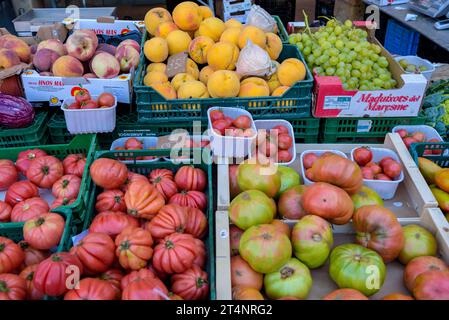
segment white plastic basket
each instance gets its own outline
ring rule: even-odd
[[[116,150],[116,148],[120,147],[124,147],[127,140],[131,138],[135,138],[139,140],[143,143],[143,150],[148,150],[153,148],[157,148],[158,138],[156,137],[121,137],[123,138],[116,139],[112,144],[110,148],[111,151],[122,152],[125,154],[128,152],[132,152],[132,150]],[[156,159],[146,160],[136,160],[137,163],[149,163],[154,162],[160,160],[160,158],[154,158]],[[119,160],[122,162],[126,164],[130,164],[135,162],[132,160]],[[122,156],[126,158],[126,155]]]
[[[192,157],[185,157],[181,156],[179,157],[172,158],[170,157],[164,157],[163,159],[167,161],[171,161],[173,163],[190,163],[192,159],[190,158]],[[198,145],[203,141],[210,141],[209,136],[203,135],[191,135],[193,136],[188,135],[187,138],[192,139],[194,143],[198,144]],[[209,144],[206,148],[210,148]],[[163,144],[162,147],[163,148],[164,148]]]
[[[67,106],[75,102],[74,98],[65,99],[62,105],[62,109],[64,113],[68,131],[72,134],[101,133],[105,133],[114,131],[116,124],[116,115],[117,99],[114,95],[115,103],[112,107],[108,108],[84,109],[67,109]],[[92,100],[97,100],[98,96],[92,96]]]
[[[290,147],[288,151],[292,154],[292,160],[288,162],[282,163],[278,163],[278,164],[287,166],[291,164],[295,161],[296,157],[296,148],[294,132],[293,128],[290,122],[281,119],[277,119],[275,120],[255,120],[254,122],[257,130],[262,129],[269,130],[278,125],[282,125],[286,127],[288,129],[290,137],[292,138],[293,142],[292,147]]]
[[[426,68],[429,70],[423,71],[420,73],[425,76],[428,81],[431,80],[432,74],[435,70],[435,66],[429,61],[416,56],[399,56],[394,59],[398,62],[403,59],[407,60],[408,63],[419,67],[422,66],[428,67]],[[411,73],[409,72],[405,71],[407,72],[405,73]]]
[[[347,156],[342,152],[338,150],[308,150],[301,153],[300,160],[300,164],[301,174],[305,185],[309,185],[314,183],[315,182],[310,180],[306,177],[305,172],[306,171],[303,164],[303,158],[306,154],[313,153],[319,156],[324,153],[327,152],[333,153],[341,156],[345,158],[347,158]]]
[[[212,151],[215,156],[233,158],[242,158],[248,156],[250,153],[253,142],[254,143],[257,136],[256,128],[252,117],[250,113],[244,109],[229,107],[212,107],[208,109],[208,123],[210,142]],[[215,110],[219,110],[223,112],[225,116],[228,116],[234,119],[241,115],[247,115],[251,120],[251,127],[254,131],[254,135],[250,137],[241,137],[223,136],[216,133],[213,129],[210,113]]]
[[[404,179],[404,174],[403,172],[404,168],[402,168],[400,176],[396,180],[392,181],[378,180],[364,179],[364,185],[376,191],[380,196],[383,200],[388,200],[393,198],[399,185]],[[377,163],[381,161],[385,157],[391,157],[399,163],[401,162],[397,154],[393,151],[388,149],[382,148],[376,148],[372,147],[371,149],[373,156],[372,161]],[[354,160],[353,153],[356,148],[351,150],[351,160],[355,161]]]
[[[423,132],[426,136],[426,141],[430,140],[431,139],[438,139],[439,141],[443,141],[442,137],[439,134],[435,129],[427,125],[398,125],[400,126],[395,126],[392,130],[393,133],[395,133],[399,130],[404,129],[410,134],[411,132],[412,134],[418,131]]]

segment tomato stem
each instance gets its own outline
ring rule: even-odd
[[[47,166],[43,166],[42,169],[42,171],[44,175],[48,175],[49,173],[49,167]]]
[[[173,242],[169,240],[168,239],[165,243],[165,247],[168,249],[173,249],[175,247]]]
[[[280,270],[281,278],[284,279],[291,277],[295,272],[296,271],[292,268],[287,266],[285,267],[284,267]]]
[[[69,180],[63,180],[62,184],[62,188],[64,189],[68,187],[67,186],[69,185]]]
[[[127,250],[131,247],[130,246],[129,240],[126,240],[120,243],[120,249],[121,251],[126,250]]]
[[[41,217],[42,218],[39,218],[37,219],[36,224],[37,226],[41,226],[43,223],[44,225],[45,219]]]
[[[0,252],[2,252],[5,248],[6,244],[5,246],[5,243],[1,243],[0,246]]]
[[[115,195],[114,200],[116,203],[120,203],[122,199],[121,196],[116,196]]]
[[[62,261],[62,259],[59,255],[55,254],[51,257],[51,258],[53,262],[58,262]]]
[[[196,283],[196,287],[198,288],[202,288],[203,286],[208,284],[208,281],[207,280],[200,277],[198,277]]]
[[[9,292],[9,289],[6,282],[4,281],[0,281],[0,292]]]

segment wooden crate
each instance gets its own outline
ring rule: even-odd
[[[217,277],[216,282],[217,298],[227,300],[232,298],[231,277],[230,264],[229,221],[227,211],[217,211],[216,216],[216,250],[217,254],[216,265],[216,271]],[[435,235],[438,243],[438,255],[449,264],[449,224],[442,214],[439,208],[427,208],[423,210],[421,217],[409,218],[398,218],[401,225],[417,224],[426,228]],[[404,266],[395,260],[387,265],[387,276],[384,284],[379,292],[371,297],[371,299],[379,299],[388,294],[397,292],[410,295],[403,283],[403,276]],[[313,285],[308,298],[310,300],[318,300],[332,291],[338,289],[337,285],[333,282],[328,273],[328,262],[325,265],[317,269],[311,270]],[[334,240],[334,246],[345,243],[354,243],[354,231],[351,224],[347,224],[342,226],[333,226]],[[289,226],[292,228],[296,221],[288,221]],[[220,259],[217,258],[220,252]]]
[[[385,206],[395,212],[399,218],[415,218],[422,214],[424,208],[437,208],[438,204],[431,192],[419,170],[405,146],[400,138],[398,134],[387,134],[385,139],[384,144],[368,145],[374,147],[387,148],[397,153],[400,159],[404,169],[404,180],[399,186],[393,199],[385,201]],[[217,188],[217,210],[227,210],[230,204],[229,185],[229,175],[228,164],[226,164],[226,159],[222,159],[217,165],[217,175],[218,179]],[[349,156],[351,150],[360,145],[352,144],[296,144],[297,155],[296,160],[290,166],[300,173],[300,153],[307,150],[340,150]]]

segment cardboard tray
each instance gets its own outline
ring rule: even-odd
[[[369,146],[390,149],[398,155],[403,168],[404,176],[404,180],[398,187],[395,195],[392,199],[384,201],[385,206],[395,212],[398,218],[418,218],[422,213],[425,208],[437,208],[438,205],[419,170],[398,134],[387,134],[383,145],[366,145]],[[227,210],[230,204],[229,185],[229,169],[227,159],[222,159],[217,166],[217,176],[218,180],[217,187],[217,210]],[[361,146],[354,144],[296,144],[297,155],[296,160],[290,166],[300,173],[300,155],[303,151],[310,150],[339,150],[345,153],[349,157],[352,149]]]

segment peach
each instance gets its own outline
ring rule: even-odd
[[[199,7],[196,3],[189,1],[179,3],[174,9],[173,12],[173,19],[176,24],[178,28],[184,31],[193,31],[198,29],[203,18],[200,11]]]
[[[45,48],[48,49],[50,49],[56,52],[61,56],[67,55],[67,51],[64,45],[60,40],[56,39],[49,39],[41,42],[39,44],[37,48],[37,52],[38,51]]]
[[[212,17],[214,17],[214,15],[210,7],[206,6],[199,6],[199,11],[201,16],[203,20]]]
[[[240,82],[238,77],[234,71],[224,70],[219,70],[211,74],[207,83],[207,86],[210,96],[214,98],[220,98],[235,97],[238,95],[240,87]]]
[[[91,68],[94,74],[99,78],[106,79],[110,79],[115,77],[119,75],[120,71],[120,65],[118,61],[115,57],[110,54],[105,52],[101,52],[94,57],[91,62]]]
[[[76,30],[73,34],[69,36],[66,42],[66,48],[69,55],[74,57],[81,61],[87,61],[93,57],[98,46],[98,40],[95,34],[95,39],[90,33],[86,32],[91,30]]]
[[[173,55],[184,51],[188,51],[189,46],[191,41],[192,40],[190,36],[187,32],[180,30],[176,30],[169,33],[166,39],[168,46],[169,51],[169,55]]]
[[[254,26],[249,25],[243,28],[239,37],[239,45],[240,49],[244,48],[246,45],[248,38],[253,43],[257,45],[263,49],[265,49],[266,43],[266,36],[264,32],[260,29]]]
[[[115,46],[108,44],[102,43],[100,44],[99,44],[97,48],[96,53],[101,52],[106,52],[110,54],[115,56],[117,49]]]
[[[84,73],[84,68],[81,62],[75,58],[67,55],[68,56],[63,56],[57,59],[54,63],[52,67],[52,72],[54,76],[61,77],[81,77]]]
[[[229,27],[231,28],[227,28],[222,34],[220,38],[220,42],[228,42],[232,43],[237,46],[238,46],[239,38],[241,32],[241,28],[235,27]]]
[[[156,30],[159,25],[164,22],[168,22],[173,21],[172,17],[169,12],[164,8],[158,7],[150,10],[146,13],[144,20],[145,25],[147,30],[151,35],[155,35]]]
[[[190,81],[195,81],[196,79],[191,75],[187,73],[177,73],[179,74],[175,75],[171,81],[171,83],[175,90],[178,91],[179,87],[184,83]]]
[[[169,33],[175,30],[178,30],[178,28],[175,23],[171,21],[167,21],[162,23],[157,27],[155,32],[155,36],[160,37],[165,39]]]
[[[206,86],[207,85],[210,75],[214,73],[214,69],[213,68],[209,66],[206,66],[202,68],[199,75],[199,80],[203,82]]]
[[[21,62],[19,57],[15,51],[8,49],[0,49],[0,70],[6,69],[19,64]]]
[[[146,71],[148,73],[154,71],[166,72],[166,64],[162,63],[152,63],[148,65]]]
[[[119,62],[120,66],[120,71],[124,73],[128,73],[132,68],[137,68],[138,64],[139,64],[140,56],[139,52],[133,47],[131,46],[123,46],[118,48],[115,57]]]
[[[33,63],[37,70],[41,72],[45,72],[51,70],[53,64],[60,56],[57,52],[50,49],[41,49],[34,55],[33,59]]]
[[[168,81],[168,77],[167,76],[164,72],[157,71],[153,71],[148,73],[147,73],[144,78],[144,83],[146,86],[150,86],[157,83],[164,83]]]
[[[281,96],[291,87],[287,86],[281,86],[277,88],[270,94],[273,96]]]
[[[149,40],[146,41],[144,45],[144,53],[147,59],[152,62],[161,62],[166,60],[168,56],[169,51],[167,41],[164,39],[160,37],[154,37]]]
[[[242,23],[239,21],[233,18],[230,19],[225,22],[225,27],[228,28],[234,27],[241,28],[243,27]]]
[[[117,46],[117,50],[124,46],[130,46],[134,48],[134,49],[140,53],[141,49],[140,45],[137,41],[130,39],[128,39],[123,41]]]
[[[207,61],[209,65],[215,70],[235,70],[235,65],[238,59],[239,55],[239,50],[237,46],[231,43],[227,42],[218,42],[212,46],[209,50],[207,57]]]
[[[257,77],[249,77],[241,82],[239,94],[239,97],[250,97],[269,96],[270,92],[269,87],[265,80],[262,79]]]
[[[266,50],[272,60],[276,60],[279,56],[281,52],[283,47],[281,39],[276,34],[272,33],[266,33]]]
[[[198,80],[199,76],[199,69],[197,65],[193,60],[189,59],[187,59],[186,64],[186,73],[190,74],[196,80]]]
[[[189,47],[189,55],[196,63],[201,64],[205,64],[207,61],[207,54],[209,50],[215,43],[212,39],[206,36],[199,36],[191,41]]]
[[[30,46],[30,51],[32,55],[36,54],[38,45],[36,44],[34,44]]]
[[[192,81],[188,81],[182,84],[181,85],[177,91],[178,100],[179,99],[202,98],[209,98],[209,94],[207,89],[205,85],[201,81],[197,81],[196,80]]]
[[[160,94],[166,99],[175,99],[177,98],[177,94],[171,83],[167,81],[168,82],[162,83],[157,83],[152,85],[152,88],[158,92]]]
[[[83,78],[99,78],[93,73],[87,73],[83,75]]]
[[[270,90],[270,94],[273,93],[274,90],[281,86],[281,85],[277,76],[277,73],[273,73],[270,77],[269,76],[267,82]]]
[[[277,75],[280,83],[284,86],[291,86],[298,81],[304,80],[306,75],[306,70],[304,64],[299,60],[295,58],[288,58],[282,62],[277,71]]]
[[[29,62],[31,57],[31,50],[29,46],[22,40],[19,38],[12,35],[5,35],[0,37],[0,48],[13,50],[15,52],[22,62]]]
[[[199,27],[198,31],[198,35],[201,36],[207,36],[214,40],[215,42],[219,40],[221,35],[225,29],[225,26],[223,21],[218,18],[214,17],[210,17],[202,21]]]

